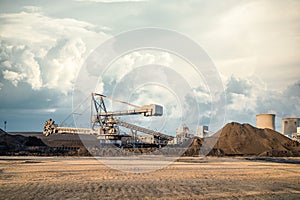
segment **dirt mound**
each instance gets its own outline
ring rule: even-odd
[[[57,141],[52,138],[48,138],[50,139],[45,141],[38,136],[41,134],[27,132],[29,133],[19,133],[25,135],[20,135],[17,133],[10,133],[0,134],[0,155],[13,156],[60,156],[85,156],[89,155],[85,151],[84,147],[81,143],[77,145],[78,141],[68,140],[71,138],[63,138],[66,140],[61,140]],[[30,135],[38,135],[36,136],[32,136]]]
[[[228,124],[214,135],[214,137],[219,137],[219,138],[213,149],[214,151],[210,152],[210,155],[215,155],[215,152],[217,152],[217,156],[224,155],[230,156],[233,155],[246,156],[250,155],[261,156],[300,156],[300,143],[292,140],[273,130],[269,129],[262,129],[256,128],[248,124],[241,124],[234,122]]]
[[[33,146],[46,146],[41,140],[35,137],[29,137],[18,135],[12,135],[5,133],[7,134],[1,134],[0,137],[0,144],[2,149],[12,150],[23,149],[24,147]]]
[[[0,135],[4,135],[8,133],[4,131],[5,130],[0,129]]]

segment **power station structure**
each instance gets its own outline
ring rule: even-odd
[[[207,137],[209,133],[208,126],[200,125],[202,126],[197,126],[196,135],[195,136],[202,138],[203,138]]]
[[[101,144],[114,144],[120,146],[143,145],[162,146],[166,145],[169,141],[173,141],[174,137],[152,130],[141,127],[121,120],[115,117],[121,116],[134,115],[141,115],[145,117],[158,116],[163,116],[163,107],[159,105],[154,104],[139,106],[122,101],[111,98],[101,94],[92,93],[92,104],[91,106],[95,109],[91,109],[91,128],[82,128],[64,127],[58,126],[51,118],[45,122],[43,134],[46,136],[56,133],[59,134],[86,134],[95,135]],[[117,111],[108,111],[106,107],[104,99],[113,101],[124,104],[136,108],[131,110]],[[121,134],[119,127],[123,127],[130,130],[130,134]]]
[[[295,117],[291,117],[289,118],[282,118],[282,134],[285,136],[289,138],[297,141],[300,142],[300,118]],[[258,128],[262,128],[262,129],[266,128],[270,129],[275,130],[275,114],[257,114],[256,117],[256,127]]]
[[[282,133],[286,135],[294,133],[297,133],[297,127],[299,127],[300,122],[300,118],[282,118]]]
[[[184,124],[180,126],[176,129],[176,137],[174,143],[177,144],[182,144],[187,141],[194,137],[194,133],[190,130],[186,124]]]
[[[267,128],[273,130],[275,130],[275,114],[257,114],[256,117],[256,127],[259,128],[263,128],[261,129]]]
[[[283,134],[288,137],[294,140],[300,141],[300,118],[283,118],[282,121],[282,134]]]
[[[186,124],[184,124],[180,126],[176,129],[176,136],[174,139],[174,144],[182,144],[189,140],[194,138],[195,137],[203,138],[208,137],[209,133],[210,133],[208,130],[208,126],[205,126],[201,125],[197,126],[196,131],[197,132],[190,130]]]

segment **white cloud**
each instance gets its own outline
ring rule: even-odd
[[[4,78],[10,81],[11,81],[14,86],[17,86],[19,81],[22,81],[20,80],[24,79],[25,75],[24,74],[20,74],[16,72],[12,71],[5,70],[4,72],[3,70],[3,74]]]
[[[0,57],[1,69],[5,79],[11,81],[13,85],[17,86],[18,82],[22,81],[31,85],[32,89],[37,90],[44,88],[55,89],[65,93],[70,91],[79,69],[88,53],[107,38],[107,35],[102,32],[101,28],[86,22],[67,18],[61,19],[48,17],[39,12],[39,9],[34,7],[26,7],[26,10],[30,9],[32,12],[8,13],[0,15],[0,43],[1,41]]]
[[[138,67],[146,65],[155,64],[165,66],[170,66],[173,64],[173,60],[170,54],[166,52],[153,51],[147,50],[143,50],[139,51],[136,51],[125,55],[121,57],[114,63],[113,63],[104,75],[108,77],[117,81],[117,82],[121,79],[128,73],[134,69]]]
[[[53,108],[49,108],[51,109],[43,109],[39,110],[42,112],[49,113],[55,113],[57,109]]]
[[[212,99],[212,98],[208,90],[206,90],[208,89],[203,87],[199,87],[195,89],[193,89],[193,93],[198,100],[198,102],[205,103],[203,104],[207,104],[211,103]]]
[[[7,60],[3,62],[2,63],[1,65],[6,68],[11,68],[11,64],[10,61]]]
[[[237,76],[246,78],[253,75],[260,76],[271,87],[275,87],[283,90],[287,83],[291,84],[299,79],[294,74],[299,72],[300,57],[298,56],[300,39],[298,36],[300,32],[300,27],[298,21],[300,20],[299,1],[248,1],[240,3],[235,3],[228,8],[224,9],[212,18],[209,13],[207,17],[210,25],[207,30],[203,31],[195,28],[199,33],[199,40],[205,47],[207,51],[214,61],[220,72],[229,78],[232,74]]]
[[[104,84],[101,79],[97,84],[95,88],[94,92],[99,94],[103,94],[104,88]]]
[[[205,81],[206,76],[200,72],[198,72],[196,68],[186,61],[180,57],[171,53],[160,50],[138,50],[140,51],[135,51],[127,54],[119,58],[113,63],[112,63],[102,76],[107,80],[119,82],[124,76],[130,73],[139,67],[149,65],[159,65],[168,68],[178,74],[180,80],[176,80],[179,82],[183,81],[189,84],[190,88],[198,88],[198,87],[207,89],[207,84]],[[154,81],[156,77],[152,77]]]
[[[84,56],[86,51],[86,47],[84,42],[79,38],[77,39],[58,41],[57,46],[58,48],[54,48],[55,54],[46,56],[47,60],[44,64],[50,66],[43,71],[45,72],[44,79],[46,81],[45,86],[51,89],[55,88],[59,88],[64,91],[68,89],[72,88],[73,81],[75,80],[78,71],[80,67],[84,60]]]
[[[149,0],[77,0],[75,1],[82,2],[88,2],[103,3],[117,3],[132,2],[144,2]]]
[[[248,110],[255,111],[256,109],[256,99],[251,98],[253,97],[248,97],[245,95],[244,94],[240,94],[232,93],[230,99],[231,97],[231,101],[227,108],[228,110],[242,113],[242,112],[246,113],[244,112],[250,111]]]
[[[36,6],[25,6],[23,7],[24,11],[29,12],[40,12],[41,10],[41,8]]]
[[[228,112],[234,115],[235,112],[240,114],[243,113],[248,114],[252,114],[252,112],[256,112],[257,108],[257,100],[263,96],[266,91],[266,89],[264,84],[265,83],[260,81],[257,77],[251,76],[244,78],[233,76],[230,77],[230,78],[226,80],[226,84],[227,106]]]
[[[1,48],[2,54],[0,54],[1,64],[1,68],[3,68],[3,72],[2,73],[5,79],[12,81],[13,85],[17,85],[19,81],[24,81],[31,85],[33,89],[40,89],[42,85],[40,68],[38,62],[36,61],[34,53],[26,46],[22,45],[13,46],[9,45],[5,42],[1,41]],[[7,70],[13,71],[19,75],[13,74],[15,75],[8,74],[4,69],[9,69]]]
[[[21,58],[22,59],[24,64],[25,64],[23,72],[27,75],[27,82],[31,85],[33,89],[40,89],[42,86],[41,74],[40,67],[38,63],[35,59],[35,55],[30,51],[29,50],[25,50]]]
[[[287,115],[291,115],[300,116],[300,108],[299,104],[300,100],[300,82],[298,81],[290,85],[283,90],[282,91],[271,88],[266,88],[265,83],[254,77],[241,78],[237,77],[232,77],[226,81],[227,107],[227,122],[236,121],[244,123],[250,123],[255,126],[255,118],[256,114],[265,113],[269,113],[276,114],[276,127],[277,131],[281,131],[281,118]]]

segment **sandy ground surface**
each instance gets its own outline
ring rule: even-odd
[[[279,162],[259,160],[253,161],[240,158],[184,158],[168,166],[153,172],[135,173],[122,172],[111,168],[92,158],[49,158],[41,157],[37,158],[31,157],[0,157],[0,199],[300,199],[300,167],[299,160],[296,162],[286,163],[284,159]]]

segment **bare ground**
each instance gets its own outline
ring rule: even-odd
[[[98,161],[92,158],[87,158],[13,157],[0,157],[0,199],[300,199],[300,169],[299,160],[285,162],[274,160],[248,160],[241,158],[183,158],[162,169],[153,172],[139,173],[131,173],[119,171],[110,168]]]

